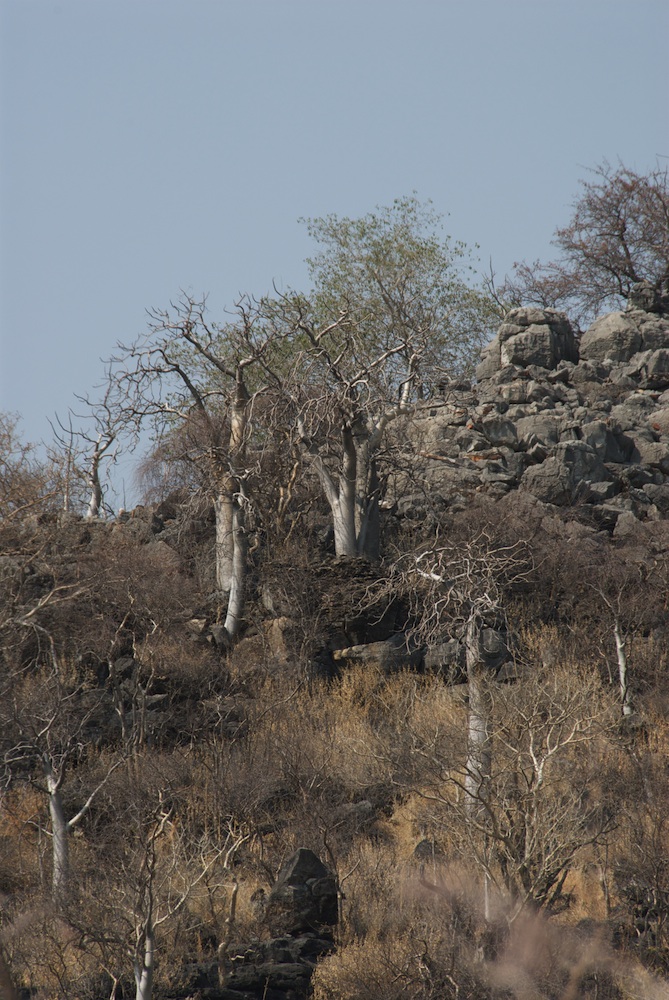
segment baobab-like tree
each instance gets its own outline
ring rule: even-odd
[[[286,355],[299,329],[263,302],[244,298],[237,303],[233,319],[221,326],[210,322],[204,302],[185,295],[167,311],[153,311],[148,333],[130,346],[120,347],[110,366],[116,404],[130,429],[150,424],[153,428],[156,452],[165,461],[190,465],[212,502],[216,521],[216,585],[219,596],[228,603],[224,626],[230,638],[238,633],[242,618],[246,588],[249,514],[254,505],[249,486],[264,443],[262,423],[256,416],[261,401],[266,410],[280,394]],[[255,432],[257,446],[251,455],[249,445]]]
[[[331,510],[336,555],[377,557],[379,553],[379,506],[384,480],[383,462],[390,424],[437,390],[448,378],[469,373],[496,317],[493,302],[474,285],[468,248],[443,236],[439,215],[410,196],[358,219],[331,216],[307,221],[309,231],[319,250],[309,262],[313,286],[308,296],[284,296],[277,305],[286,322],[301,332],[286,383],[295,403],[297,436],[304,454],[315,473]]]

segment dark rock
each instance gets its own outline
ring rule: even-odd
[[[669,296],[666,284],[654,284],[649,281],[645,280],[632,286],[628,296],[628,309],[637,309],[649,313],[665,314],[669,310]]]
[[[437,644],[427,649],[424,655],[424,666],[426,670],[444,674],[451,683],[463,682],[466,678],[465,669],[465,652],[463,644],[456,639],[450,640]]]
[[[359,663],[374,667],[384,673],[391,673],[399,670],[416,666],[420,663],[422,655],[420,650],[408,645],[404,634],[399,633],[390,639],[338,649],[332,652],[332,657],[335,662]]]
[[[554,453],[539,465],[529,467],[523,475],[520,484],[522,489],[526,490],[544,502],[559,506],[571,504],[577,497],[587,495],[586,484],[609,480],[609,474],[601,459],[590,445],[583,441],[568,441],[557,445]]]
[[[294,935],[336,924],[338,920],[338,898],[335,878],[312,851],[301,847],[291,857],[281,871],[267,901],[265,917],[273,933],[279,932]]]
[[[669,516],[669,483],[658,484],[652,483],[645,483],[642,488],[651,501],[658,509],[662,515]]]

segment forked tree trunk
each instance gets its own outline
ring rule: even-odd
[[[89,486],[91,491],[88,505],[85,520],[93,520],[99,517],[102,503],[102,489],[100,480],[99,465],[99,460],[97,456],[94,456],[89,474]]]
[[[302,434],[302,442],[311,461],[331,510],[336,556],[364,557],[375,560],[379,557],[379,528],[378,481],[371,435],[362,427],[351,428],[346,424],[342,430],[343,453],[341,469],[337,482],[325,464],[315,445]]]
[[[99,435],[90,461],[88,473],[88,483],[90,494],[85,520],[92,520],[100,516],[103,496],[100,474],[102,461],[105,454],[114,441],[114,437],[109,437],[103,442],[103,436]]]

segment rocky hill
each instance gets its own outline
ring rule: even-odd
[[[580,337],[562,313],[534,308],[513,309],[485,351],[474,383],[451,382],[394,425],[382,512],[385,547],[381,564],[333,557],[323,504],[312,503],[279,545],[252,538],[253,572],[244,627],[234,643],[226,635],[212,577],[214,521],[182,492],[107,521],[49,515],[3,526],[2,629],[4,787],[0,876],[5,915],[0,954],[25,998],[133,996],[132,971],[156,948],[154,997],[196,1000],[274,1000],[366,998],[498,998],[525,995],[625,998],[664,995],[669,964],[669,830],[662,805],[669,793],[666,616],[669,570],[669,319],[667,303],[639,285],[627,310],[601,317]],[[465,562],[481,587],[494,586],[503,621],[483,617],[477,660],[472,668],[455,581],[432,569],[403,589],[397,567],[436,538],[443,538],[442,565]],[[471,807],[472,749],[483,704],[491,721],[485,795]],[[428,638],[415,625],[429,599],[443,601],[439,633]],[[70,853],[66,880],[49,845],[60,814]],[[471,540],[485,535],[484,574]]]
[[[424,462],[423,475],[430,488],[449,498],[453,490],[466,495],[474,491],[500,496],[516,489],[556,508],[587,505],[593,523],[619,534],[639,523],[664,520],[669,509],[669,317],[634,307],[599,318],[578,340],[565,316],[552,310],[521,308],[512,310],[484,354],[473,387],[445,386],[443,401],[429,403],[417,416],[411,438]]]

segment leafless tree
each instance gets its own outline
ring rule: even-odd
[[[621,164],[615,168],[606,161],[591,171],[593,180],[581,181],[581,195],[574,201],[572,218],[567,225],[556,230],[554,244],[560,253],[557,259],[546,264],[521,262],[514,265],[514,275],[499,290],[499,297],[511,305],[533,304],[567,310],[579,323],[589,321],[606,308],[620,308],[626,301],[634,284],[647,281],[666,297],[669,292],[669,188],[667,169],[659,167],[643,175]]]
[[[92,520],[100,516],[103,505],[103,468],[117,462],[121,437],[126,428],[126,417],[118,405],[118,400],[114,398],[114,387],[109,375],[103,384],[102,399],[93,400],[88,396],[77,396],[78,401],[87,408],[85,414],[68,413],[67,423],[57,416],[53,425],[54,441],[49,450],[52,460],[64,466],[63,476],[65,484],[63,500],[63,509],[70,512],[76,499],[74,493],[84,493],[85,520]]]
[[[237,634],[242,618],[246,582],[249,512],[253,502],[247,486],[253,469],[249,467],[248,445],[253,425],[254,408],[259,398],[280,382],[271,365],[272,355],[292,331],[281,329],[250,298],[238,301],[234,320],[222,327],[209,323],[204,302],[185,295],[170,311],[153,311],[149,333],[129,347],[122,347],[112,362],[113,390],[128,425],[140,426],[152,421],[158,442],[170,441],[165,456],[195,465],[212,500],[216,518],[216,586],[227,602],[225,629],[231,637]]]
[[[40,458],[36,445],[22,440],[19,429],[19,416],[0,411],[0,519],[4,526],[19,522],[29,515],[57,509],[61,502],[63,493],[63,484],[58,465],[51,462],[49,456]]]
[[[128,765],[127,775],[119,777],[123,789],[116,789],[115,804],[124,814],[114,816],[115,843],[108,843],[105,858],[105,877],[83,892],[81,914],[71,916],[72,923],[81,929],[82,938],[107,950],[116,982],[122,977],[122,963],[131,960],[137,1000],[151,1000],[154,990],[157,960],[161,949],[161,937],[177,931],[179,918],[195,892],[206,883],[208,892],[228,894],[228,914],[220,933],[219,963],[223,969],[234,924],[237,886],[232,866],[236,854],[249,837],[244,828],[230,821],[225,839],[221,843],[205,831],[196,836],[188,829],[180,812],[179,768],[170,768],[169,760],[153,759],[149,755],[136,757]],[[118,838],[120,827],[125,827],[125,836]]]
[[[410,632],[414,640],[427,646],[436,645],[448,637],[457,637],[464,648],[469,700],[468,747],[464,784],[469,809],[474,813],[478,811],[490,776],[492,747],[491,734],[493,701],[490,680],[508,656],[507,639],[508,626],[505,610],[505,592],[526,575],[530,560],[529,552],[523,543],[495,546],[487,534],[483,533],[473,540],[457,545],[436,543],[415,554],[408,555],[396,562],[385,586],[410,597],[414,619]]]
[[[54,648],[54,668],[45,671],[37,698],[29,681],[24,686],[19,679],[11,692],[8,687],[4,693],[11,697],[12,708],[4,714],[5,746],[3,750],[5,781],[10,784],[24,776],[45,795],[48,803],[49,823],[46,831],[51,839],[52,851],[52,894],[55,901],[62,905],[70,889],[70,835],[86,816],[98,795],[122,761],[118,756],[111,759],[77,811],[68,819],[63,794],[68,768],[86,753],[85,729],[97,707],[82,708],[80,688],[68,690],[59,674],[57,656]]]

